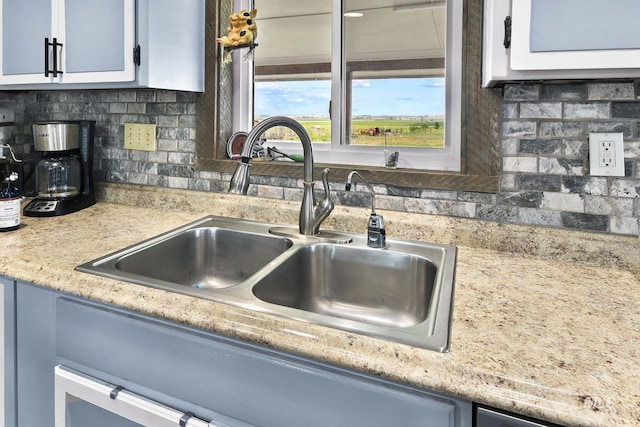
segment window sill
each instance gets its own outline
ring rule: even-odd
[[[382,183],[388,186],[440,190],[496,193],[499,189],[499,176],[490,176],[470,175],[451,172],[441,172],[437,171],[427,172],[423,170],[401,169],[388,169],[380,167],[365,168],[361,165],[347,165],[314,163],[314,176],[319,183],[322,168],[327,167],[331,169],[330,181],[346,180],[348,173],[352,170],[358,170],[368,182],[373,184]],[[251,171],[252,175],[279,177],[285,176],[295,178],[303,178],[303,164],[290,162],[252,162]],[[224,173],[234,173],[237,161],[227,160],[200,160],[197,165],[198,170],[213,170]]]
[[[351,145],[334,148],[328,143],[313,143],[313,158],[316,163],[327,163],[337,165],[343,165],[356,169],[384,168],[383,150],[396,151],[400,152],[398,167],[404,170],[439,171],[456,173],[460,171],[460,156],[451,155],[452,149],[441,149],[414,147],[390,146],[377,146]],[[298,142],[268,140],[263,146],[268,147],[275,147],[289,154],[303,154],[302,145]]]

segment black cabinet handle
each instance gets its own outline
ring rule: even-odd
[[[51,43],[49,42],[49,38],[45,38],[45,48],[44,52],[45,56],[45,69],[44,74],[47,78],[51,73],[55,78],[59,74],[63,74],[63,70],[58,70],[58,47],[62,47],[64,45],[57,42],[57,38],[53,38]],[[50,69],[49,58],[49,47],[51,47],[52,51],[53,69]]]
[[[45,66],[44,69],[44,73],[45,77],[49,77],[49,47],[50,43],[48,38],[44,38],[44,62]]]
[[[512,30],[512,21],[511,16],[507,16],[504,22],[504,28],[505,32],[503,44],[505,48],[505,49],[509,49],[511,44]]]

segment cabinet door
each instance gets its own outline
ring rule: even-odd
[[[135,43],[135,0],[24,0],[18,1],[0,0],[2,29],[0,44],[0,84],[88,83],[126,82],[135,80],[135,66],[133,54]],[[45,69],[62,71],[62,74],[45,76]],[[46,37],[52,44],[54,37],[59,45],[45,48]]]
[[[8,427],[16,427],[15,414],[16,395],[15,370],[15,323],[14,319],[15,313],[15,282],[6,278],[0,277],[0,344],[0,385],[0,425]]]
[[[55,350],[55,310],[54,291],[22,283],[18,283],[16,288],[17,374],[17,426],[25,426],[54,427],[54,369],[56,365]]]
[[[636,10],[640,4],[635,0],[622,0],[618,2],[607,2],[603,0],[588,0],[588,6],[581,0],[558,1],[554,0],[524,0],[484,0],[482,87],[490,87],[505,82],[533,80],[604,79],[633,78],[640,76],[640,42],[636,39],[611,41],[609,37],[583,38],[584,33],[601,34],[601,27],[594,31],[576,31],[576,25],[571,20],[588,26],[595,22],[588,17],[589,13],[607,16],[608,22],[618,26],[618,21],[610,16],[620,14],[625,4]],[[561,20],[539,19],[550,11]],[[506,26],[511,21],[511,38],[507,37]],[[561,13],[559,9],[572,5],[567,12]],[[585,49],[589,43],[601,43],[592,45],[593,50]],[[562,31],[576,32],[566,37]],[[626,49],[630,41],[636,48]],[[604,3],[606,7],[593,7]],[[544,34],[546,39],[537,38]],[[633,31],[638,31],[635,24]],[[546,37],[552,35],[551,41]]]
[[[61,3],[60,12],[64,23],[61,36],[64,41],[62,52],[63,74],[60,81],[66,83],[110,82],[134,81],[135,76],[135,67],[133,53],[135,42],[135,0],[65,0]]]
[[[0,22],[1,26],[0,41],[0,83],[5,84],[38,83],[47,83],[51,81],[50,77],[45,77],[44,50],[45,38],[51,38],[53,33],[53,26],[56,19],[52,0],[0,0]]]
[[[637,24],[637,17],[640,13],[640,3],[635,0],[618,0],[613,2],[605,0],[512,0],[512,30],[511,67],[515,70],[541,70],[635,68],[640,67],[640,28]]]

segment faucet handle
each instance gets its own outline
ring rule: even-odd
[[[309,183],[305,182],[305,191],[307,192],[303,198],[303,205],[301,210],[300,225],[300,230],[301,234],[314,235],[318,233],[320,224],[327,218],[334,208],[334,204],[330,197],[330,193],[328,179],[329,169],[325,168],[322,177],[325,193],[322,199],[316,204],[314,199],[314,195],[312,187],[313,183]]]
[[[330,193],[329,182],[328,177],[330,172],[330,168],[324,168],[322,174],[322,180],[324,189],[325,197],[325,198],[329,197]]]
[[[320,200],[317,207],[319,208],[321,212],[326,213],[322,215],[325,219],[334,208],[334,204],[330,196],[329,182],[328,178],[330,170],[328,168],[324,168],[322,175],[322,179],[324,190],[324,196],[322,200]]]

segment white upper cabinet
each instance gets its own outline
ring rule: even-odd
[[[184,0],[179,2],[164,0],[0,0],[0,20],[2,27],[0,34],[0,89],[78,89],[144,87],[192,91],[202,91],[204,87],[204,0]]]
[[[19,1],[2,0],[2,31],[0,84],[63,83],[133,81],[135,77],[135,65],[133,61],[133,47],[135,43],[135,0],[91,0],[23,0]]]
[[[640,28],[637,24],[637,18],[640,14],[640,2],[632,0],[485,0],[483,63],[483,86],[491,86],[505,81],[640,77]]]

